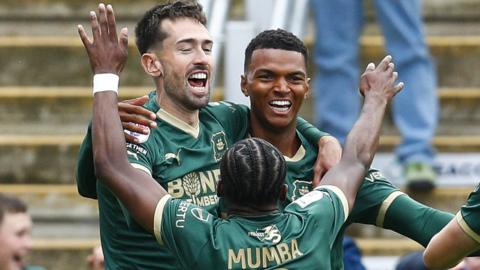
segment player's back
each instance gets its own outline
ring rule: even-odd
[[[330,269],[330,250],[334,240],[345,219],[346,203],[344,195],[337,189],[329,187],[322,187],[306,195],[290,205],[283,211],[260,216],[249,217],[232,215],[225,219],[216,218],[204,210],[187,202],[170,198],[159,203],[155,220],[156,235],[159,242],[167,247],[181,262],[183,269],[276,269],[280,268],[295,269]]]

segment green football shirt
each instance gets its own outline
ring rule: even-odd
[[[480,244],[480,183],[473,192],[469,196],[466,204],[462,206],[460,211],[456,214],[456,220],[463,231],[473,239]]]
[[[154,229],[158,241],[174,254],[184,269],[330,269],[330,251],[334,240],[348,214],[348,206],[345,196],[341,190],[334,186],[321,186],[287,206],[284,211],[269,215],[253,217],[230,216],[224,219],[212,215],[202,208],[183,200],[173,199],[167,195],[159,201],[155,214]]]
[[[180,198],[203,207],[211,211],[216,210],[215,205],[218,199],[215,190],[219,175],[219,160],[230,144],[246,137],[249,126],[249,111],[246,106],[236,105],[226,102],[213,102],[199,112],[200,122],[198,128],[192,128],[159,108],[155,100],[155,95],[150,95],[150,100],[144,107],[157,113],[157,129],[152,129],[150,135],[142,138],[147,141],[140,144],[127,144],[127,153],[130,163],[135,167],[150,175],[155,179],[175,198]],[[109,189],[101,182],[96,181],[93,168],[93,158],[91,142],[91,131],[90,128],[79,152],[77,175],[77,184],[80,194],[92,198],[98,198],[100,217],[100,227],[102,247],[104,251],[106,269],[178,269],[179,265],[175,258],[165,249],[159,246],[154,237],[137,224]],[[298,128],[302,130],[316,142],[324,134],[315,129],[309,124],[299,119]]]

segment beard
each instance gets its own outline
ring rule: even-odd
[[[208,89],[207,95],[200,97],[195,96],[190,90],[192,86],[190,86],[187,79],[174,72],[165,71],[164,76],[164,85],[165,93],[173,100],[179,105],[184,107],[189,110],[198,110],[204,107],[208,104],[210,97],[210,83],[206,84],[208,85],[207,91]]]

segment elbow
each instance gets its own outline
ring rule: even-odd
[[[95,152],[94,155],[94,166],[96,175],[98,179],[103,181],[103,180],[111,178],[114,171],[113,169],[113,165],[109,159],[107,155],[101,153]]]

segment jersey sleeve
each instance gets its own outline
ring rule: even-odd
[[[477,242],[480,243],[480,183],[473,192],[469,196],[466,204],[462,206],[460,210],[456,216],[456,220],[459,225],[465,233]]]
[[[383,228],[395,231],[417,242],[423,246],[426,247],[433,236],[437,233],[452,220],[453,216],[452,214],[429,207],[416,201],[404,194],[403,196],[398,196],[390,205],[386,211],[385,217],[382,224],[378,224]]]
[[[297,117],[297,125],[296,127],[299,132],[311,143],[318,146],[318,142],[322,136],[327,136],[331,135],[325,132],[321,131],[311,124],[302,118],[301,117]]]
[[[345,195],[338,187],[329,185],[323,185],[316,188],[310,192],[291,203],[285,210],[293,209],[295,212],[304,213],[318,221],[324,222],[329,221],[327,225],[330,231],[329,235],[331,236],[330,242],[330,246],[332,245],[337,235],[340,231],[348,216],[349,210],[348,203]],[[326,223],[322,223],[323,226]]]
[[[127,157],[130,164],[135,168],[143,171],[151,176],[152,176],[152,169],[155,163],[155,160],[158,155],[157,151],[163,146],[160,142],[156,142],[154,136],[149,136],[146,142],[138,144],[130,143],[126,143],[127,151]]]
[[[91,123],[88,128],[87,133],[81,145],[77,156],[76,179],[77,189],[80,195],[88,198],[97,199],[96,178],[94,166],[93,155],[92,139],[91,130]]]
[[[349,217],[349,223],[360,223],[381,226],[383,222],[386,213],[392,201],[396,199],[399,196],[404,194],[394,186],[376,169],[370,169],[365,176],[361,186],[358,190],[354,206]]]
[[[170,195],[167,195],[159,201],[155,212],[154,223],[154,230],[155,236],[160,245],[164,246],[177,257],[182,265],[185,269],[191,269],[202,249],[212,238],[213,226],[215,220],[214,216],[209,213],[204,209],[186,201],[172,198]]]
[[[219,102],[210,102],[209,105],[202,109],[204,111],[211,114],[222,126],[226,133],[227,137],[232,138],[235,142],[239,140],[243,139],[247,136],[249,132],[250,122],[250,111],[247,106],[224,101]]]

